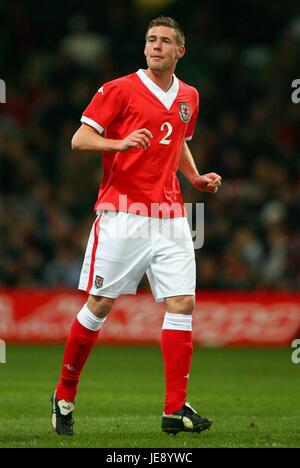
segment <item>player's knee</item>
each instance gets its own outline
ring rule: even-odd
[[[88,307],[93,314],[100,318],[107,316],[111,309],[115,301],[115,299],[111,298],[90,295],[87,304]]]
[[[165,300],[167,311],[171,313],[192,314],[195,306],[195,297],[193,296],[176,296],[178,297],[166,298],[166,300]]]

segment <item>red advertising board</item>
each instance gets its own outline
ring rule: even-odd
[[[281,346],[290,345],[291,341],[300,334],[300,294],[203,292],[197,293],[196,306],[193,318],[193,340],[196,345],[209,346]],[[64,342],[73,319],[86,301],[86,294],[77,291],[39,290],[0,290],[0,338],[9,342]],[[161,326],[165,309],[163,304],[156,304],[150,293],[140,293],[136,296],[122,296],[118,298],[110,315],[99,335],[99,342],[117,344],[152,344],[159,343]]]

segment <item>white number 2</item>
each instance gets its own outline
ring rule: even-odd
[[[167,132],[166,134],[159,143],[165,145],[169,145],[171,143],[171,139],[167,139],[171,134],[173,130],[172,125],[168,122],[164,122],[159,130],[164,131],[165,127],[167,127]]]

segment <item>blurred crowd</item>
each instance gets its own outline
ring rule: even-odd
[[[99,2],[67,10],[66,6],[55,2],[56,16],[48,10],[32,0],[27,2],[1,3],[0,14],[5,14],[5,21],[0,28],[0,77],[7,82],[7,103],[0,105],[0,286],[53,287],[77,287],[86,242],[94,217],[93,209],[102,172],[100,155],[72,152],[70,146],[71,139],[80,124],[81,113],[102,83],[145,66],[143,54],[144,36],[149,20],[161,14],[173,16],[181,23],[187,37],[187,52],[176,71],[178,77],[198,88],[201,101],[197,131],[189,145],[201,172],[216,172],[222,175],[223,185],[216,195],[198,193],[179,175],[185,202],[205,203],[205,242],[203,248],[196,251],[197,267],[197,285],[199,289],[272,290],[298,290],[300,286],[300,161],[300,106],[291,102],[291,84],[300,72],[300,18],[295,15],[297,2],[288,1],[280,6],[268,1],[224,2],[219,1],[203,2],[153,2],[161,6],[150,9],[149,3],[112,1],[99,7]],[[148,287],[144,279],[141,287]]]

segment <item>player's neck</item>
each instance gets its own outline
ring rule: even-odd
[[[145,70],[145,74],[160,88],[165,92],[169,90],[173,83],[173,73],[172,71],[164,72],[160,72],[154,71],[149,68]]]

